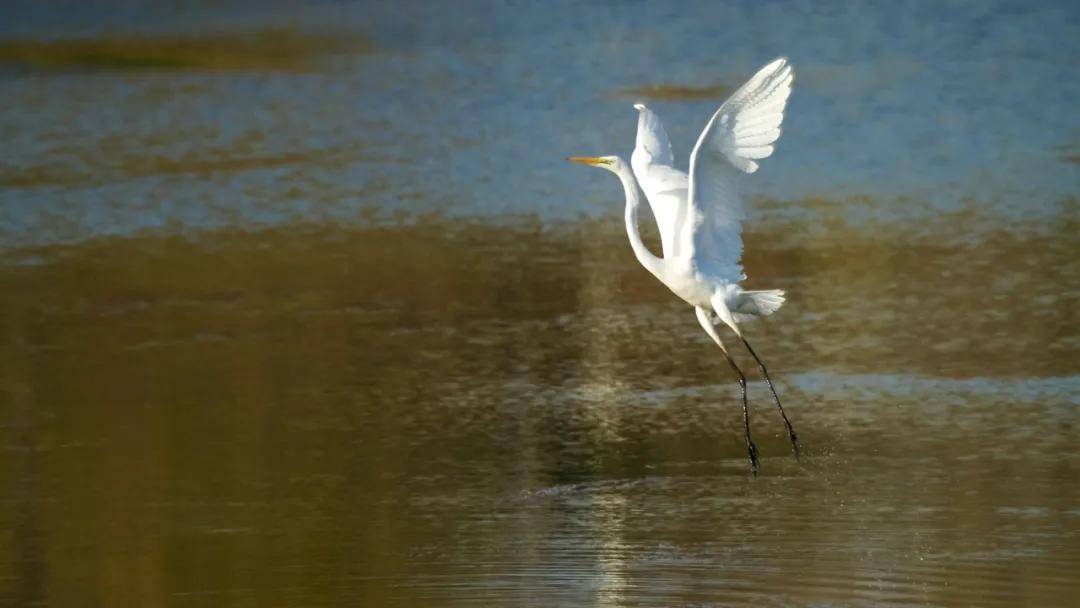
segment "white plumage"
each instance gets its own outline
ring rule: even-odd
[[[709,273],[728,282],[738,282],[745,279],[740,263],[742,254],[741,223],[745,215],[738,192],[738,171],[753,173],[759,168],[756,160],[770,156],[781,131],[785,107],[791,92],[794,74],[786,58],[778,58],[764,67],[739,89],[713,114],[698,139],[690,156],[690,175],[675,169],[669,139],[658,116],[643,104],[636,104],[639,114],[637,143],[631,159],[633,171],[650,204],[659,226],[665,257],[697,254],[697,258]]]
[[[704,145],[708,151],[720,153],[736,168],[747,173],[754,173],[759,165],[753,160],[769,157],[773,151],[773,145],[780,136],[785,107],[791,92],[794,74],[792,69],[785,58],[779,58],[764,67],[730,97],[714,114],[700,136],[690,158],[691,174]]]
[[[757,450],[750,437],[745,376],[726,351],[715,326],[720,321],[734,331],[758,363],[786,425],[793,448],[798,457],[798,439],[784,411],[764,365],[742,335],[738,323],[775,313],[785,301],[782,290],[746,291],[739,284],[746,278],[741,265],[742,250],[741,225],[746,216],[737,189],[739,173],[754,173],[759,167],[757,161],[770,156],[780,135],[786,104],[791,92],[794,74],[786,58],[779,58],[763,67],[714,112],[699,137],[689,157],[689,174],[676,169],[670,141],[657,114],[642,104],[634,104],[639,113],[636,144],[631,160],[632,171],[619,157],[582,157],[570,159],[610,170],[620,178],[626,195],[626,226],[632,249],[641,264],[684,301],[694,306],[700,325],[721,350],[739,378],[742,391],[746,442],[755,475],[758,467]],[[660,231],[664,257],[654,256],[642,242],[638,229],[639,185],[645,193]]]

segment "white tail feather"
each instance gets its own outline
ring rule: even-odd
[[[777,311],[785,302],[784,291],[780,290],[767,290],[763,291],[745,291],[738,295],[738,305],[732,309],[732,315],[737,322],[747,321],[757,317],[770,315]]]

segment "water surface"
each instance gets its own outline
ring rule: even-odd
[[[225,2],[193,14],[171,7],[52,11],[17,2],[0,9],[0,92],[6,100],[0,123],[0,476],[0,599],[11,605],[332,606],[1070,605],[1080,590],[1080,318],[1076,91],[1077,11],[1072,4],[977,3],[895,7],[810,4],[487,6],[475,13],[437,4],[313,5],[262,10]],[[621,230],[619,185],[608,175],[564,163],[568,154],[631,151],[635,100],[648,99],[667,119],[679,158],[724,92],[781,51],[799,73],[783,142],[750,183],[745,262],[751,288],[783,288],[790,298],[778,315],[745,328],[772,371],[806,451],[793,460],[779,418],[747,355],[732,348],[751,377],[752,426],[763,458],[760,477],[748,474],[736,383],[690,312],[635,263]]]

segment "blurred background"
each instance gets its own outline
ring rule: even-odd
[[[1075,2],[308,2],[15,2],[0,3],[0,598],[9,606],[364,606],[1069,605],[1080,590],[1080,116],[1080,8]],[[750,217],[744,226],[748,286],[788,290],[785,308],[745,330],[772,373],[806,450],[796,463],[766,389],[756,381],[749,394],[763,475],[749,476],[736,383],[689,310],[636,264],[622,228],[622,189],[610,175],[566,164],[569,154],[631,154],[636,126],[635,101],[646,101],[664,118],[680,167],[709,114],[761,64],[788,55],[797,77],[778,150],[744,186]],[[660,252],[655,228],[645,214],[649,242]]]

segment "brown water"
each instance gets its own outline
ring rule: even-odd
[[[803,4],[757,2],[540,3],[348,2],[8,2],[0,9],[0,606],[902,606],[1080,606],[1080,128],[1077,123],[1080,4],[983,2]],[[565,163],[567,155],[630,153],[642,98],[663,116],[682,167],[704,121],[726,93],[779,53],[789,56],[798,75],[778,149],[747,182],[746,263],[750,288],[785,288],[790,300],[777,315],[744,328],[771,370],[806,450],[795,462],[776,411],[743,349],[732,349],[754,380],[750,397],[762,475],[749,475],[737,385],[692,313],[636,264],[622,232],[620,189],[612,177]]]
[[[760,382],[751,392],[754,431],[763,456],[761,477],[751,478],[742,440],[736,385],[689,311],[634,263],[616,217],[561,225],[424,219],[408,225],[349,227],[301,224],[274,229],[112,239],[8,251],[0,274],[1,432],[0,591],[9,605],[202,606],[455,605],[1070,605],[1080,601],[1080,484],[1077,286],[1080,254],[1076,222],[974,229],[963,215],[944,217],[939,225],[851,226],[829,220],[823,201],[803,201],[827,218],[813,234],[776,221],[749,233],[746,265],[754,286],[787,288],[790,300],[776,317],[749,326],[748,336],[773,370],[806,450],[802,462],[792,460],[778,418]]]

